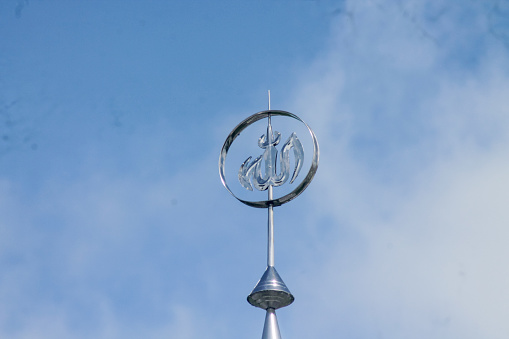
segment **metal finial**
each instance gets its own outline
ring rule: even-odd
[[[319,146],[315,134],[305,122],[297,116],[289,112],[276,110],[259,112],[247,118],[234,128],[226,139],[221,150],[219,160],[219,172],[221,180],[225,188],[239,201],[249,206],[259,208],[267,208],[271,205],[276,207],[286,203],[298,197],[309,185],[317,170],[319,161]],[[226,175],[226,159],[230,148],[232,144],[242,131],[254,123],[270,116],[279,116],[292,118],[304,124],[310,135],[313,147],[313,153],[311,161],[311,165],[304,179],[288,194],[268,200],[256,201],[242,199],[236,195],[230,188],[227,182]],[[285,178],[280,176],[274,177],[269,176],[267,180],[260,176],[257,165],[262,159],[263,155],[253,160],[250,156],[241,166],[238,177],[239,181],[246,189],[252,190],[252,183],[257,190],[267,190],[269,185],[268,181],[277,182],[276,186],[280,186],[286,182]],[[300,148],[296,136],[290,137],[284,144],[289,150],[293,148],[295,150]],[[300,166],[296,166],[291,181],[298,175]],[[298,154],[302,153],[298,150]],[[286,154],[290,155],[290,151]]]
[[[268,110],[254,114],[243,121],[229,134],[222,148],[219,160],[219,169],[221,180],[226,189],[236,198],[243,203],[249,206],[268,209],[268,230],[267,267],[263,275],[247,298],[248,302],[252,305],[266,310],[266,316],[262,339],[281,339],[275,310],[290,305],[295,299],[279,275],[274,266],[274,208],[292,200],[302,193],[312,180],[317,170],[319,157],[319,147],[314,133],[308,125],[294,114],[285,111],[271,110],[270,90],[268,90]],[[229,187],[226,181],[225,172],[226,158],[231,145],[244,129],[256,122],[264,118],[268,119],[266,134],[262,135],[258,141],[258,146],[265,151],[254,159],[250,156],[242,163],[238,172],[238,179],[241,186],[250,191],[254,189],[261,191],[268,190],[267,200],[261,201],[244,200],[236,196]],[[304,162],[304,148],[296,133],[291,133],[286,142],[280,144],[282,134],[272,129],[271,116],[292,118],[304,124],[310,134],[313,147],[313,153],[309,170],[303,179],[291,192],[281,196],[275,196],[274,189],[288,182],[292,184],[299,174]],[[289,160],[293,156],[293,163]],[[280,150],[276,149],[279,144]]]

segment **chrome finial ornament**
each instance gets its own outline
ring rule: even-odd
[[[290,149],[294,148],[295,166],[290,183],[293,183],[299,173],[303,163],[304,157],[304,152],[303,147],[296,134],[292,133],[282,147],[280,162],[281,173],[278,175],[276,171],[277,150],[275,146],[279,144],[281,135],[280,133],[276,131],[276,137],[273,136],[271,125],[267,126],[267,133],[261,136],[257,144],[260,148],[265,149],[265,152],[250,163],[252,157],[248,157],[246,161],[241,165],[238,174],[239,180],[242,186],[249,190],[253,190],[250,180],[251,177],[253,184],[257,190],[262,191],[267,190],[269,186],[276,187],[283,185],[289,179],[290,165]],[[262,160],[265,164],[265,175],[262,175],[261,170]]]
[[[315,134],[307,124],[297,116],[289,112],[278,110],[269,110],[256,113],[247,118],[234,128],[227,138],[222,148],[219,161],[219,171],[222,182],[226,189],[237,199],[243,203],[250,206],[260,208],[277,207],[292,200],[302,193],[310,183],[314,176],[317,170],[319,158],[319,147]],[[258,190],[270,190],[270,187],[275,187],[283,185],[287,181],[289,174],[289,163],[285,162],[290,158],[290,150],[293,149],[293,153],[297,161],[290,182],[292,184],[300,173],[304,158],[304,153],[301,142],[294,132],[283,145],[281,152],[280,165],[281,169],[279,175],[276,174],[277,157],[276,146],[280,140],[280,134],[276,131],[276,136],[272,135],[271,118],[276,116],[289,117],[302,123],[308,130],[312,140],[313,146],[313,154],[310,167],[304,179],[297,185],[293,191],[279,198],[260,201],[251,201],[240,198],[234,194],[227,183],[225,172],[225,165],[228,152],[235,139],[248,127],[261,119],[268,118],[267,133],[258,140],[259,147],[264,148],[265,152],[250,163],[251,157],[250,157],[240,165],[239,174],[239,178],[240,184],[248,190],[254,186]],[[261,173],[262,167],[265,167],[265,174]]]
[[[236,126],[228,136],[222,148],[219,160],[219,171],[222,183],[229,192],[237,199],[248,206],[268,209],[268,230],[267,267],[261,278],[247,298],[248,302],[252,305],[266,310],[266,316],[262,339],[281,339],[280,333],[275,310],[289,305],[294,301],[294,297],[289,290],[274,267],[274,227],[273,208],[293,200],[305,190],[313,178],[317,170],[319,158],[319,147],[315,134],[308,125],[297,116],[289,112],[270,109],[270,90],[269,93],[269,110],[256,113],[246,119]],[[258,145],[264,152],[254,159],[250,156],[240,165],[238,173],[238,180],[241,186],[248,190],[268,191],[267,200],[259,201],[253,201],[242,199],[235,195],[227,184],[225,173],[226,160],[230,147],[241,132],[254,123],[264,118],[268,120],[266,132],[258,139]],[[304,124],[310,135],[313,146],[313,153],[310,166],[304,178],[291,192],[277,198],[273,198],[273,188],[281,186],[286,183],[293,184],[298,177],[304,165],[304,148],[296,133],[291,133],[278,152],[277,147],[281,141],[281,133],[273,131],[271,117],[280,116],[294,119]],[[289,165],[293,156],[293,168]]]

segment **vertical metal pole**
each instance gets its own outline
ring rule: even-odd
[[[273,205],[269,205],[268,210],[268,249],[267,266],[274,266],[274,230],[273,209]],[[272,186],[270,186],[269,189],[269,200],[272,200]]]
[[[267,266],[274,266],[274,225],[273,210],[273,206],[271,203],[268,208],[268,239]],[[268,193],[268,200],[271,201],[273,200],[273,186],[269,184]],[[270,89],[268,92],[268,108],[270,111]],[[268,125],[271,126],[271,116],[269,113],[268,118]],[[273,136],[268,136],[266,137],[270,138]]]

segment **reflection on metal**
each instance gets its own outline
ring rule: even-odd
[[[309,126],[297,116],[289,112],[270,109],[270,90],[269,92],[269,110],[257,113],[242,121],[228,136],[222,148],[219,160],[219,171],[222,182],[225,187],[236,199],[249,206],[268,209],[268,228],[267,267],[263,275],[247,299],[251,305],[266,310],[266,316],[262,339],[281,339],[275,310],[290,305],[295,299],[279,275],[274,266],[274,222],[273,209],[295,198],[305,190],[315,175],[318,166],[319,154],[318,142],[314,133]],[[227,154],[232,144],[242,131],[252,124],[264,118],[268,119],[266,134],[262,135],[258,141],[258,145],[265,152],[252,161],[252,157],[248,157],[241,165],[238,174],[239,183],[249,191],[253,191],[253,187],[260,191],[268,191],[267,201],[254,201],[244,200],[236,196],[230,189],[226,181],[225,169]],[[279,155],[279,174],[278,170],[278,153],[276,146],[281,142],[281,133],[272,131],[271,116],[289,117],[303,123],[311,135],[313,146],[313,154],[310,167],[306,176],[290,193],[274,199],[273,194],[274,187],[280,187],[289,180],[291,185],[299,174],[304,162],[304,149],[296,133],[292,133],[282,146]],[[291,150],[293,150],[294,166],[292,174],[290,179],[290,163]]]
[[[294,297],[289,290],[273,266],[268,266],[264,274],[251,293],[247,298],[248,302],[252,305],[266,310],[270,308],[276,309],[290,305],[294,301]]]
[[[270,308],[271,309],[267,309],[264,327],[262,337],[262,339],[281,339],[281,336],[275,312],[275,310]]]
[[[289,112],[277,110],[269,110],[265,111],[259,112],[249,117],[236,126],[228,136],[222,148],[219,160],[219,171],[222,182],[226,189],[236,198],[243,203],[250,206],[260,208],[267,208],[271,205],[275,207],[279,206],[292,200],[302,193],[307,188],[314,176],[318,167],[319,155],[319,146],[315,134],[307,124],[297,116]],[[228,152],[235,139],[239,136],[241,132],[254,123],[262,119],[271,117],[269,116],[280,116],[292,118],[304,124],[310,134],[313,145],[313,154],[310,167],[307,174],[301,182],[290,193],[278,198],[261,201],[252,201],[241,199],[234,194],[227,183],[225,171],[226,160]],[[289,151],[292,147],[287,150]],[[295,151],[295,146],[293,148]]]
[[[302,144],[294,132],[283,145],[280,158],[280,174],[277,174],[277,150],[275,146],[279,144],[281,136],[276,130],[276,136],[273,135],[271,125],[267,126],[267,133],[261,136],[258,142],[260,148],[265,149],[265,152],[250,163],[251,156],[241,165],[238,176],[242,186],[249,190],[253,190],[252,186],[250,182],[250,177],[252,177],[253,185],[257,190],[262,191],[267,190],[270,186],[277,187],[282,185],[289,179],[290,165],[290,151],[293,147],[295,160],[295,165],[292,177],[289,183],[293,183],[299,173],[304,161],[304,152]],[[261,169],[263,161],[265,165],[265,174],[263,175]]]

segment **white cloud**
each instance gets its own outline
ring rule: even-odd
[[[314,128],[321,145],[321,164],[313,183],[301,197],[276,211],[276,259],[278,270],[296,297],[296,304],[278,312],[283,337],[414,338],[507,338],[509,329],[503,316],[508,313],[507,224],[509,214],[505,208],[509,183],[508,52],[501,40],[504,25],[497,24],[495,36],[489,34],[493,15],[482,2],[360,1],[352,1],[340,6],[327,51],[317,51],[316,62],[300,74],[284,109],[296,113]],[[0,282],[0,336],[19,338],[236,338],[245,333],[255,337],[262,333],[263,312],[247,305],[244,298],[262,272],[265,261],[265,212],[240,205],[222,189],[217,173],[217,155],[226,134],[243,116],[233,114],[212,131],[213,144],[163,119],[151,121],[129,119],[129,113],[146,108],[142,103],[135,109],[122,101],[120,117],[127,131],[104,129],[104,121],[112,118],[105,113],[99,133],[95,120],[81,127],[90,108],[82,108],[81,121],[70,116],[55,143],[72,140],[66,149],[73,160],[63,159],[65,152],[51,158],[55,165],[41,168],[34,187],[6,175],[0,183],[0,255],[2,271]],[[44,122],[49,131],[54,119]]]
[[[312,69],[328,69],[318,76],[302,78],[303,84],[297,90],[303,98],[296,104],[302,111],[315,113],[306,120],[315,128],[323,150],[312,198],[316,223],[323,223],[324,214],[335,227],[317,235],[324,227],[306,227],[312,249],[327,246],[321,262],[315,262],[316,254],[309,252],[298,257],[310,257],[303,265],[305,273],[293,272],[294,288],[299,291],[296,299],[302,303],[291,311],[291,324],[285,324],[287,336],[296,337],[417,338],[507,338],[509,330],[505,317],[508,310],[509,250],[507,246],[509,213],[507,208],[509,181],[509,111],[507,50],[498,43],[478,42],[489,49],[467,56],[450,57],[478,43],[461,39],[492,39],[485,25],[486,12],[472,13],[473,8],[483,8],[477,3],[468,3],[473,7],[465,9],[444,3],[438,23],[425,18],[425,2],[414,1],[405,8],[397,3],[368,2],[352,5],[350,16],[343,19],[328,56],[322,57]],[[344,34],[344,21],[352,21],[352,31]],[[435,40],[427,36],[428,26],[435,36]],[[361,61],[348,59],[353,56],[366,59]]]

